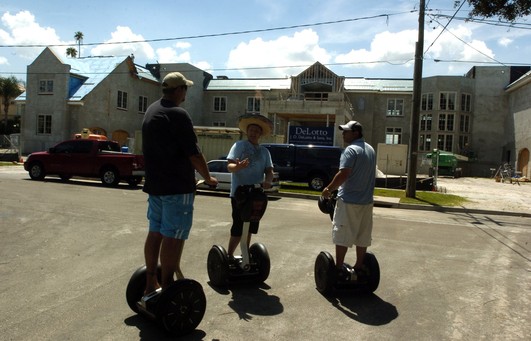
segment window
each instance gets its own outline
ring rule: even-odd
[[[430,151],[431,149],[431,134],[420,134],[419,137],[419,150],[424,151]]]
[[[454,92],[441,92],[440,94],[439,107],[440,110],[457,110],[455,109],[456,97],[456,93]]]
[[[426,94],[422,94],[421,101],[421,110],[425,110],[425,111],[429,110],[433,110],[433,93],[428,93]]]
[[[460,132],[462,132],[466,133],[470,132],[470,116],[468,115],[461,115],[460,118]]]
[[[461,97],[461,111],[468,112],[472,111],[471,110],[471,95],[469,94],[462,94]]]
[[[145,113],[147,109],[148,104],[148,100],[147,97],[143,96],[139,96],[138,103],[138,112],[141,113]]]
[[[215,97],[214,98],[214,112],[226,112],[227,110],[227,98],[224,96],[217,96]]]
[[[403,116],[403,107],[404,101],[401,99],[388,99],[387,104],[387,116]]]
[[[246,112],[255,113],[259,113],[260,111],[260,98],[252,97],[247,97],[247,107]]]
[[[37,134],[51,134],[52,130],[51,131],[52,125],[52,116],[50,115],[38,115],[37,120]]]
[[[127,109],[127,93],[128,92],[118,91],[117,102],[117,108],[122,109]]]
[[[453,131],[454,129],[454,119],[455,115],[453,114],[439,114],[439,117],[438,130],[443,131]]]
[[[40,80],[39,83],[39,93],[42,94],[51,94],[53,93],[54,81],[52,80]]]
[[[425,114],[420,116],[420,130],[423,131],[431,131],[432,129],[432,114]]]
[[[389,128],[386,128],[386,144],[400,144],[401,142],[402,128],[391,127],[387,127]]]
[[[459,141],[460,153],[463,155],[467,156],[469,155],[466,155],[470,153],[468,143],[469,145],[469,136],[465,135],[461,135],[460,137],[459,135]]]
[[[453,150],[453,135],[438,135],[437,146],[438,149],[441,150],[452,152]]]
[[[214,121],[213,123],[212,121],[212,126],[215,127],[225,127],[226,125],[227,124],[223,121]]]

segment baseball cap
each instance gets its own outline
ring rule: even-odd
[[[357,121],[349,121],[349,122],[343,125],[339,125],[339,129],[341,130],[350,131],[357,131],[362,132],[363,128],[361,124]]]
[[[181,73],[177,72],[171,72],[165,76],[162,82],[162,87],[170,89],[171,88],[177,88],[181,86],[191,86],[194,84],[193,81],[191,81],[185,78]]]

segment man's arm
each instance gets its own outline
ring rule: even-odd
[[[326,198],[330,197],[331,193],[339,188],[348,178],[351,172],[351,168],[341,168],[336,174],[333,179],[328,186],[324,188],[322,192],[322,196]]]
[[[272,187],[272,182],[274,174],[273,169],[272,167],[269,167],[265,169],[265,179],[263,184],[263,188],[266,189],[268,189]]]
[[[217,186],[218,184],[218,180],[210,175],[206,161],[203,154],[201,153],[190,156],[189,159],[193,166],[205,180],[205,184],[212,186]]]

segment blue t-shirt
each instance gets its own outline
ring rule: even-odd
[[[338,193],[338,197],[346,203],[357,204],[361,205],[373,203],[376,169],[376,159],[374,150],[371,145],[365,142],[363,138],[351,141],[351,144],[345,148],[340,159],[339,169],[350,168],[351,172],[348,178],[339,188]]]
[[[242,161],[247,158],[250,162],[249,166],[231,174],[231,187],[230,196],[233,197],[237,187],[241,185],[252,185],[262,183],[264,180],[265,169],[273,167],[271,156],[269,150],[261,145],[255,146],[247,140],[240,140],[233,144],[227,157],[228,160],[234,160],[238,159]]]

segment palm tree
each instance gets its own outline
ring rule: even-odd
[[[79,53],[78,57],[80,58],[81,57],[81,53],[80,46],[84,36],[82,32],[78,31],[76,33],[75,31],[74,37],[78,44],[78,49]]]
[[[77,55],[77,50],[75,48],[71,47],[70,47],[66,49],[66,55],[70,57],[75,58]]]
[[[2,98],[4,114],[4,130],[6,134],[8,130],[7,128],[8,120],[8,113],[10,101],[18,96],[22,93],[19,82],[14,76],[11,76],[7,78],[0,77],[0,97]]]

